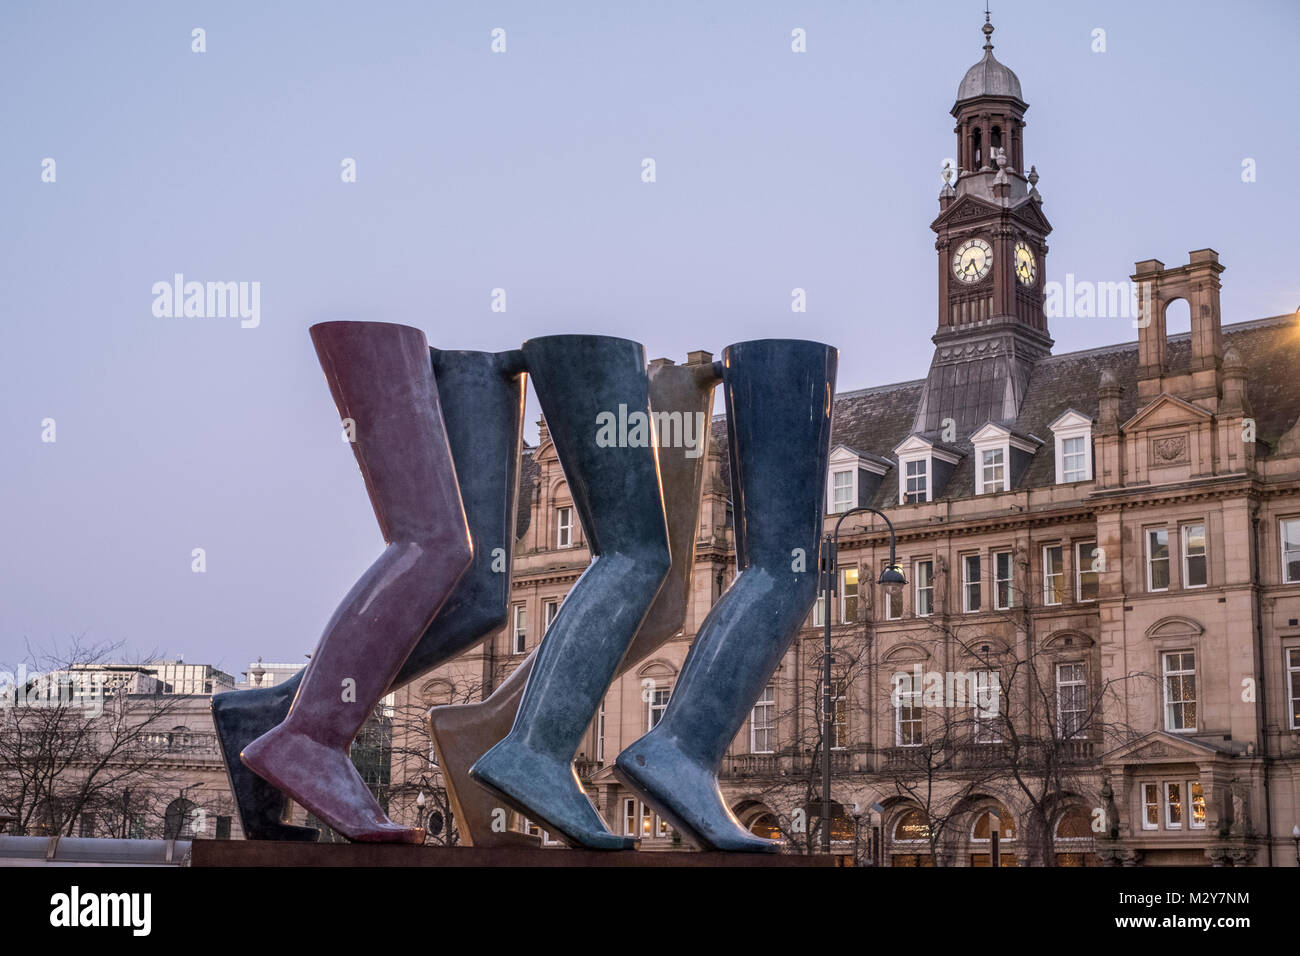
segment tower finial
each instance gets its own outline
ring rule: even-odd
[[[982,29],[982,31],[986,38],[986,41],[983,50],[990,51],[994,48],[991,42],[991,38],[994,28],[991,24],[990,19],[990,13],[987,0],[986,1],[986,21]]]

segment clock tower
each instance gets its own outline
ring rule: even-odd
[[[987,421],[1008,423],[1017,417],[1034,362],[1050,353],[1052,344],[1044,312],[1045,241],[1052,228],[1043,213],[1036,169],[1024,167],[1025,104],[1017,75],[993,56],[992,27],[986,12],[984,55],[963,77],[951,112],[956,121],[957,150],[955,162],[944,165],[939,216],[933,221],[939,270],[937,331],[933,338],[936,350],[913,431],[924,433],[944,431],[947,418],[956,424],[956,439],[961,442]]]

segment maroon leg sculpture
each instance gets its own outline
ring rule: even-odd
[[[242,763],[353,841],[423,843],[424,830],[396,825],[384,813],[349,759],[349,746],[471,561],[472,548],[423,333],[407,326],[368,322],[328,322],[309,330],[341,417],[355,423],[354,450],[387,547],[347,594],[327,625],[285,721],[243,748]]]

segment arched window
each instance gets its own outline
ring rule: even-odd
[[[893,827],[889,864],[895,867],[933,867],[933,859],[929,852],[931,831],[927,815],[921,809],[909,809],[898,817]]]
[[[983,167],[983,154],[980,128],[977,127],[973,129],[971,141],[973,166],[977,170]]]
[[[1088,809],[1081,806],[1074,806],[1066,809],[1057,821],[1054,833],[1055,861],[1057,866],[1080,867],[1100,866],[1100,862],[1095,853],[1094,834],[1092,830],[1092,818]]]
[[[778,819],[772,812],[767,811],[758,815],[749,825],[750,832],[767,839],[777,840],[781,838],[781,832]]]
[[[970,855],[970,866],[975,867],[993,867],[993,846],[992,835],[995,830],[998,834],[998,866],[1018,866],[1018,861],[1013,848],[1007,845],[1016,838],[1016,827],[1014,817],[1001,805],[981,810],[977,815],[972,825],[970,836],[973,851]]]
[[[1000,126],[993,126],[991,130],[990,143],[990,152],[993,152],[1003,145],[1002,140],[1002,132]]]
[[[893,835],[893,839],[900,842],[917,841],[928,841],[931,834],[929,823],[925,813],[919,809],[912,809],[901,815],[896,822]]]
[[[997,807],[983,811],[976,818],[972,827],[971,836],[972,841],[990,841],[994,823],[993,813],[995,809],[999,815],[1000,819],[996,821],[1001,841],[1014,840],[1016,836],[1015,818],[1003,808]]]

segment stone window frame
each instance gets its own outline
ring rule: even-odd
[[[1042,588],[1042,603],[1044,607],[1058,607],[1064,605],[1068,590],[1064,543],[1059,540],[1055,542],[1043,542],[1040,547],[1040,560]],[[1058,573],[1054,575],[1048,575],[1048,566],[1047,553],[1049,549],[1055,549],[1060,552]],[[1049,590],[1049,577],[1060,577],[1059,590],[1060,600],[1049,600],[1049,595],[1057,593]]]
[[[574,509],[572,505],[560,505],[555,508],[556,524],[556,549],[566,549],[576,546],[576,536],[574,532]]]
[[[1151,525],[1142,527],[1143,541],[1143,558],[1145,578],[1145,593],[1165,593],[1171,590],[1173,584],[1171,543],[1168,525]],[[1164,533],[1165,539],[1164,543],[1165,553],[1164,561],[1166,568],[1165,572],[1166,582],[1164,587],[1154,587],[1153,578],[1152,534]]]
[[[1278,544],[1281,562],[1280,573],[1280,584],[1300,584],[1300,577],[1292,579],[1288,575],[1287,552],[1286,546],[1287,540],[1283,525],[1293,523],[1300,527],[1300,516],[1293,515],[1289,517],[1279,516],[1277,524],[1279,537]],[[1300,550],[1291,552],[1300,554]]]
[[[962,613],[980,613],[983,608],[983,591],[982,587],[983,571],[983,556],[981,552],[975,551],[959,555],[960,569],[961,604]],[[968,578],[968,563],[971,557],[979,561],[979,577],[973,581]],[[971,586],[979,589],[979,604],[971,608],[969,600]]]
[[[1209,562],[1210,540],[1208,521],[1199,517],[1194,519],[1179,522],[1178,529],[1180,560],[1180,588],[1197,590],[1210,587],[1210,566]],[[1204,543],[1204,550],[1201,555],[1188,555],[1189,536],[1186,529],[1200,526]],[[1198,557],[1204,562],[1204,584],[1190,584],[1189,560]]]
[[[750,754],[774,754],[777,726],[777,689],[775,680],[770,680],[765,686],[759,698],[751,709],[750,716]],[[767,747],[759,750],[756,745],[756,736],[760,730],[767,734]],[[757,718],[759,706],[769,709],[761,728]],[[770,700],[766,699],[770,690]]]
[[[1161,728],[1164,732],[1172,734],[1194,734],[1198,732],[1202,720],[1200,707],[1201,699],[1200,665],[1202,658],[1200,654],[1199,641],[1181,640],[1172,640],[1165,646],[1156,647],[1159,658],[1161,721]],[[1189,700],[1195,706],[1196,722],[1191,727],[1175,728],[1169,726],[1170,704],[1168,694],[1168,678],[1171,674],[1167,669],[1167,655],[1179,653],[1191,653],[1193,660],[1191,673],[1194,685],[1194,696]],[[1173,676],[1183,676],[1187,671],[1176,671]],[[1189,701],[1178,701],[1184,704]]]
[[[1283,638],[1283,671],[1286,676],[1287,685],[1288,729],[1294,732],[1300,732],[1300,722],[1297,718],[1300,708],[1296,702],[1300,697],[1300,637]]]
[[[913,616],[920,618],[930,617],[934,615],[936,606],[935,567],[935,561],[932,556],[912,559],[913,581]],[[916,568],[922,564],[929,564],[929,588],[921,588],[921,577]],[[928,591],[930,610],[926,613],[921,613],[920,609],[921,605],[920,597],[921,591]]]
[[[526,653],[527,648],[527,606],[525,602],[512,603],[511,614],[511,653],[516,654]]]

